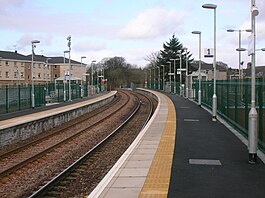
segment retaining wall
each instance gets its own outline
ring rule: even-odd
[[[22,124],[15,125],[11,127],[2,129],[0,131],[0,148],[4,148],[2,147],[19,142],[25,140],[38,134],[40,134],[48,130],[60,125],[76,118],[82,115],[90,112],[110,102],[115,96],[116,92],[107,97],[94,103],[90,103],[88,104],[75,109],[73,109],[60,113],[50,116],[39,119],[36,119],[33,121],[26,122]]]

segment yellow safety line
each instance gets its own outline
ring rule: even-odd
[[[176,115],[175,108],[173,102],[169,98],[165,96],[167,100],[168,104],[168,115],[166,123],[159,145],[153,161],[150,168],[146,179],[143,187],[140,193],[139,197],[144,198],[153,198],[160,197],[158,198],[167,197],[169,186],[171,173],[171,169],[173,157],[175,143],[176,131]]]

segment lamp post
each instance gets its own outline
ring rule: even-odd
[[[176,60],[179,60],[177,59],[171,59],[169,60],[174,61],[174,92],[176,95]]]
[[[66,71],[64,71],[64,78],[63,82],[64,88],[63,95],[64,93],[64,103],[66,100],[66,89],[65,85],[66,81],[65,83],[66,79]],[[64,67],[65,65],[65,54],[71,52],[69,50],[65,50],[64,53]]]
[[[238,36],[239,42],[238,40],[239,44],[239,50],[241,47],[241,32],[249,32],[253,31],[249,29],[244,30],[238,29],[240,30],[232,29],[228,29],[227,32],[238,32],[239,34],[239,38]],[[242,69],[244,68],[241,68],[241,51],[239,51],[239,58],[238,56],[239,60],[239,77],[241,80],[242,76]]]
[[[32,99],[32,108],[35,108],[35,100],[34,85],[34,74],[33,70],[34,64],[34,48],[36,48],[36,44],[41,42],[38,40],[33,40],[32,42],[31,40],[32,48],[32,62],[31,66],[32,80],[32,87],[31,91]]]
[[[171,62],[169,61],[166,62],[169,63],[170,71],[169,69],[169,73],[168,76],[169,74],[170,87],[170,94],[172,89],[171,84],[171,73],[172,75],[171,70]]]
[[[180,96],[182,96],[182,57],[181,56],[182,54],[181,50],[178,50],[178,52],[180,63],[180,70],[179,68],[180,74]]]
[[[188,87],[188,52],[187,48],[183,48],[185,49],[186,61],[186,74],[185,78],[186,90],[186,94],[185,95],[187,99],[188,97],[188,92],[189,94]]]
[[[156,81],[155,74],[156,66],[152,69],[154,69],[153,77],[154,81],[154,85],[153,88],[156,89]]]
[[[165,65],[161,65],[163,68],[162,83],[162,90],[165,91],[165,85],[164,87],[165,79]]]
[[[69,54],[69,101],[71,101],[71,61],[70,57],[71,45],[71,38],[70,34],[67,38],[68,42]]]
[[[84,95],[83,82],[83,78],[82,65],[82,60],[86,58],[86,56],[82,56],[81,59],[81,97],[82,99]]]
[[[214,90],[212,104],[212,121],[216,121],[217,106],[217,102],[216,87],[216,11],[217,5],[211,4],[205,4],[201,6],[206,9],[213,9],[214,11],[214,50],[213,61],[214,77]]]
[[[255,67],[255,57],[256,37],[255,22],[255,18],[259,13],[259,12],[255,4],[255,0],[251,0],[251,26],[253,43],[252,47],[253,47],[251,54],[251,58],[252,62],[251,67],[251,108],[249,114],[249,128],[248,126],[249,134],[248,143],[250,144],[248,145],[249,151],[249,163],[256,163],[257,161],[257,138],[258,140],[257,133],[257,111],[255,107],[255,88],[256,84]]]
[[[199,35],[199,77],[198,75],[199,79],[199,83],[198,98],[198,104],[201,108],[201,32],[199,31],[193,31],[192,34],[196,34]]]
[[[150,70],[150,78],[149,76],[150,84],[149,82],[150,86],[150,90],[152,87],[151,86],[152,82],[151,75],[151,69],[147,69]]]
[[[160,71],[160,66],[159,65],[157,66],[158,70],[158,89],[161,90],[161,85],[160,80],[161,82]]]
[[[93,80],[94,82],[93,75],[93,66],[96,62],[97,61],[93,60],[91,66],[91,81],[92,93],[93,96],[94,92],[94,83]]]
[[[46,96],[48,96],[48,60],[52,59],[51,58],[47,58],[46,61]]]

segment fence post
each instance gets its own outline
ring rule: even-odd
[[[234,111],[235,115],[235,120],[237,124],[238,121],[238,100],[237,102],[238,98],[237,90],[238,82],[240,81],[236,80],[235,87],[235,101],[234,99],[235,103],[235,113]]]
[[[264,143],[263,140],[263,134],[264,136],[263,131],[263,93],[262,78],[257,79],[258,81],[257,85],[258,85],[257,93],[258,97],[259,115],[259,139],[262,143]],[[261,144],[263,145],[265,144],[263,144]]]
[[[6,85],[6,112],[7,114],[9,109],[8,104],[8,85]]]
[[[21,89],[19,84],[18,86],[18,102],[19,110],[21,110]]]

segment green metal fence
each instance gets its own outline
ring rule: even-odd
[[[216,84],[217,106],[217,111],[223,118],[229,122],[236,128],[246,137],[248,137],[248,115],[250,110],[251,104],[251,79],[242,79],[240,80],[233,80],[217,81]],[[264,126],[265,122],[265,78],[256,79],[256,107],[258,114],[258,130],[259,144],[259,148],[265,152],[265,138],[264,140],[265,132]],[[213,81],[202,81],[202,89],[201,87],[202,95],[202,104],[210,108],[212,107],[213,85]],[[195,100],[198,100],[198,82],[197,82],[192,85],[195,90]]]
[[[29,85],[17,85],[15,86],[8,85],[0,87],[0,114],[8,113],[22,110],[31,108],[32,99],[31,96],[31,86]],[[44,85],[36,85],[34,86],[35,100],[35,107],[39,107],[45,105],[45,92]]]
[[[31,85],[15,85],[17,86],[9,85],[4,86],[0,87],[0,114],[4,114],[18,111],[32,108]],[[35,102],[35,107],[40,107],[45,105],[50,102],[61,102],[69,100],[69,84],[65,83],[66,84],[60,83],[54,84],[52,83],[47,84],[34,84]],[[71,83],[71,99],[73,100],[81,97],[81,84]],[[84,98],[92,94],[89,88],[88,84],[84,84]],[[93,90],[96,90],[96,85]]]

